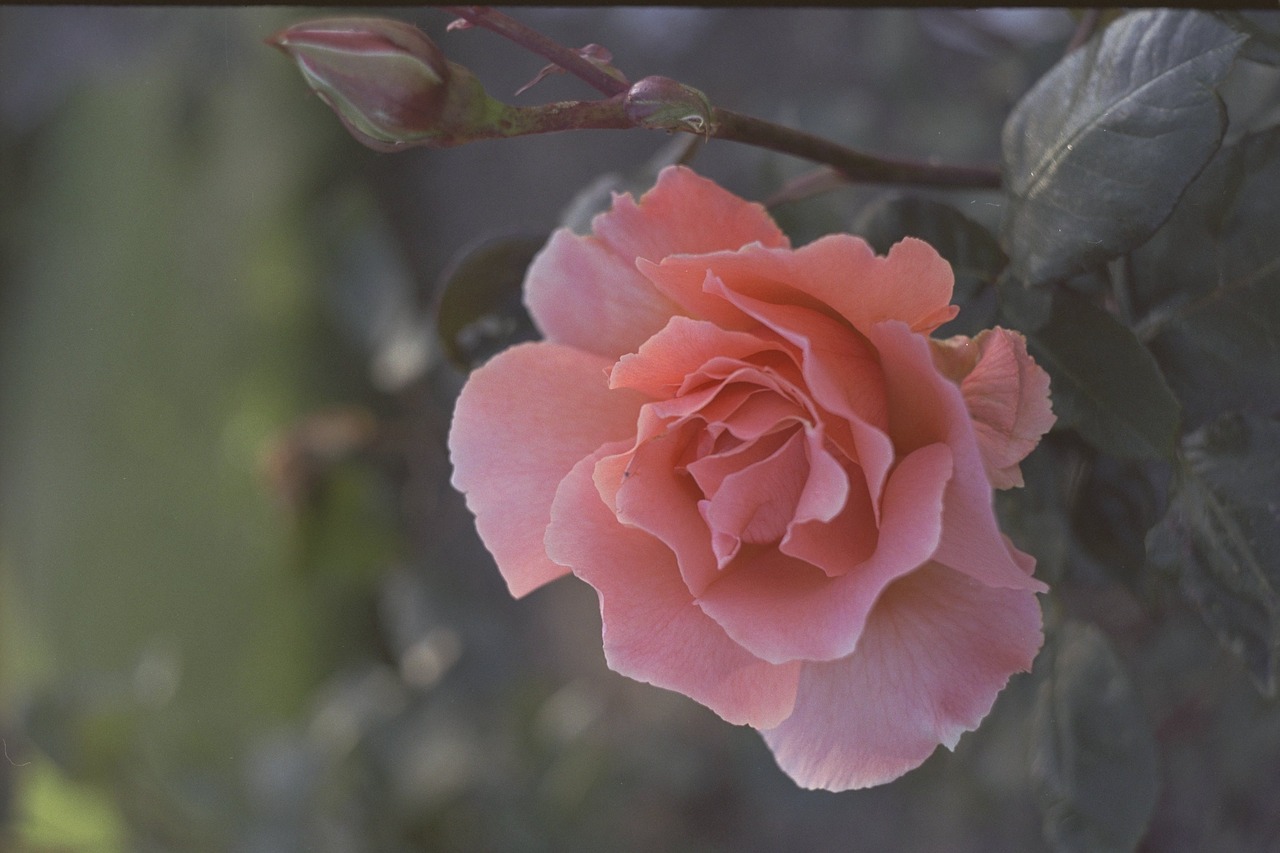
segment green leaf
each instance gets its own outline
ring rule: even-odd
[[[1140,245],[1167,218],[1183,191],[1219,147],[1225,127],[1226,113],[1214,87],[1225,77],[1245,37],[1205,12],[1164,10],[1137,12],[1123,17],[1085,47],[1072,53],[1039,81],[1010,114],[1002,136],[1005,176],[1011,199],[1001,236],[1015,275],[1032,287],[1065,279]]]
[[[1267,64],[1280,65],[1280,16],[1274,12],[1234,10],[1236,11],[1215,11],[1216,15],[1235,30],[1250,37],[1241,50],[1240,57]]]
[[[489,239],[464,250],[443,276],[441,299],[437,313],[437,329],[442,345],[452,362],[462,370],[469,371],[500,351],[518,342],[535,338],[536,331],[522,301],[522,286],[526,270],[534,257],[546,243],[546,235],[531,236],[521,235]]]
[[[1280,457],[1280,420],[1255,414],[1229,412],[1183,439],[1177,479],[1169,511],[1147,537],[1148,559],[1153,566],[1176,577],[1181,594],[1194,606],[1221,643],[1241,658],[1253,682],[1265,696],[1275,697],[1280,676],[1280,482],[1275,475],[1275,463]]]
[[[948,205],[925,198],[890,194],[863,208],[851,230],[865,239],[882,255],[894,244],[907,236],[917,237],[929,243],[950,263],[955,274],[955,289],[952,301],[963,307],[960,316],[937,331],[938,338],[956,334],[974,335],[994,324],[996,312],[994,284],[1008,262],[995,237],[985,228]]]
[[[1225,410],[1239,408],[1267,412],[1280,408],[1280,241],[1275,240],[1275,199],[1280,196],[1280,128],[1272,128],[1223,149],[1192,187],[1168,224],[1133,256],[1135,306],[1144,315],[1140,327],[1185,411],[1187,428],[1194,429]]]
[[[1131,684],[1105,636],[1095,626],[1066,621],[1056,632],[1045,656],[1049,671],[1040,689],[1032,720],[1032,775],[1036,794],[1042,810],[1044,835],[1053,850],[1086,853],[1128,853],[1140,842],[1157,799],[1158,783],[1155,742]]]
[[[1052,586],[1062,579],[1073,541],[1066,505],[1066,486],[1078,466],[1077,455],[1051,438],[1045,438],[1035,451],[1020,463],[1025,485],[1021,489],[997,490],[993,496],[1001,530],[1020,548],[1033,554],[1037,561],[1035,576]]]
[[[1172,458],[1179,424],[1179,407],[1153,358],[1131,331],[1106,312],[1071,291],[1065,289],[1056,295],[1051,320],[1027,339],[1030,353],[1050,374],[1053,405],[1060,427],[1074,427],[1088,442],[1103,452],[1127,459]]]
[[[1146,558],[1145,534],[1160,520],[1167,508],[1171,466],[1164,462],[1119,460],[1107,455],[1096,455],[1074,484],[1071,524],[1085,553],[1077,552],[1077,557],[1092,556],[1109,576],[1123,583],[1134,593],[1145,599],[1150,597],[1149,574],[1142,571]]]

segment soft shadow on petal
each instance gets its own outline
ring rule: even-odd
[[[557,344],[529,342],[504,351],[471,374],[457,401],[448,441],[453,469],[452,484],[465,494],[467,505],[476,517],[477,529],[514,596],[520,597],[565,573],[565,569],[548,559],[543,543],[556,487],[577,462],[603,444],[634,434],[642,397],[632,391],[607,389],[607,360]]]
[[[834,578],[811,563],[794,558],[772,547],[746,550],[720,577],[698,596],[698,605],[726,630],[727,634],[758,657],[775,662],[795,660],[828,661],[847,656],[857,645],[867,617],[881,591],[890,583],[926,563],[938,545],[943,493],[952,472],[950,450],[941,443],[918,450],[898,464],[885,487],[883,520],[876,549],[869,559]]]
[[[809,473],[803,432],[797,430],[792,432],[775,451],[765,458],[731,472],[723,478],[711,499],[704,515],[712,531],[726,534],[745,543],[756,544],[770,543],[781,539],[794,515],[797,502],[805,486]]]
[[[809,562],[820,568],[830,577],[836,577],[844,574],[871,557],[877,547],[879,534],[875,513],[861,469],[856,464],[841,472],[846,482],[844,503],[838,515],[830,520],[804,520],[799,515],[778,547],[783,553]]]
[[[593,237],[576,235],[566,229],[553,233],[547,244],[530,265],[524,282],[524,301],[537,327],[547,339],[612,359],[633,351],[664,326],[671,316],[680,312],[680,308],[657,291],[646,277],[636,271],[634,259],[618,255]]]
[[[615,196],[612,209],[593,219],[593,235],[577,236],[566,230],[557,231],[529,268],[525,283],[525,300],[535,323],[548,339],[614,358],[634,351],[673,316],[682,312],[677,303],[662,295],[637,268],[637,260],[658,261],[670,255],[734,250],[753,242],[782,248],[790,244],[761,205],[745,201],[683,166],[664,169],[654,187],[637,202],[627,194]]]
[[[1056,420],[1051,410],[1048,374],[1036,364],[1027,352],[1025,338],[1020,334],[999,327],[982,332],[974,341],[982,353],[973,369],[961,382],[960,389],[973,420],[979,448],[992,485],[998,489],[1024,485],[1019,464],[1036,446]]]
[[[813,309],[794,305],[768,303],[731,290],[719,279],[708,280],[708,290],[769,329],[800,350],[802,373],[815,402],[836,416],[824,423],[831,438],[863,468],[877,514],[882,489],[893,459],[893,449],[885,432],[888,425],[887,399],[883,374],[875,352],[862,335],[841,322]]]
[[[709,532],[697,509],[697,502],[702,496],[691,477],[675,470],[696,427],[690,426],[670,432],[626,450],[625,465],[619,478],[615,457],[607,457],[594,471],[598,495],[616,508],[618,522],[642,531],[667,546],[677,556],[679,569],[688,589],[699,590],[719,575]]]
[[[729,722],[765,728],[778,724],[792,711],[800,665],[771,665],[751,655],[732,640],[697,607],[682,580],[671,550],[646,533],[620,524],[601,499],[592,478],[597,461],[608,454],[626,451],[626,443],[615,443],[579,463],[562,482],[556,494],[546,538],[547,552],[596,589],[601,603],[605,655],[610,668],[626,676],[685,694],[710,708]]]
[[[927,334],[956,315],[958,308],[950,304],[955,278],[950,265],[926,242],[908,237],[892,246],[886,256],[878,256],[864,240],[848,235],[829,235],[804,246],[794,254],[802,271],[792,281],[796,286],[835,310],[863,333],[875,324],[887,320],[899,320],[915,331]]]
[[[909,237],[892,246],[887,256],[878,256],[865,241],[850,235],[827,235],[791,252],[757,246],[694,257],[670,257],[658,264],[641,264],[641,269],[666,296],[697,316],[705,317],[727,327],[734,327],[734,312],[708,292],[699,295],[699,285],[714,276],[730,290],[760,301],[810,308],[846,322],[863,332],[881,321],[896,320],[906,323],[912,330],[926,335],[957,314],[958,308],[950,304],[955,279],[951,267],[928,243]]]
[[[726,331],[709,322],[678,316],[671,318],[664,328],[641,345],[636,352],[622,356],[611,372],[610,387],[628,387],[659,399],[670,397],[677,392],[688,375],[697,371],[711,359],[717,357],[743,359],[764,351],[786,352],[784,346],[749,333]]]
[[[927,339],[898,322],[876,324],[868,335],[881,355],[890,403],[890,433],[900,453],[941,440],[953,450],[955,471],[944,498],[942,539],[933,558],[990,586],[1045,590],[1045,585],[1024,573],[1009,555],[997,526],[992,493],[969,414],[959,388],[936,369]]]
[[[1042,641],[1040,608],[1033,592],[987,587],[945,567],[929,565],[897,581],[885,591],[869,619],[856,652],[841,661],[805,664],[794,714],[776,728],[762,732],[781,768],[804,788],[839,791],[887,783],[923,763],[940,743],[953,749],[961,734],[978,726],[1013,673],[1029,670]]]

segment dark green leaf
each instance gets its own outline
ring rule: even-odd
[[[1050,373],[1053,405],[1060,427],[1074,427],[1086,440],[1100,450],[1122,458],[1172,458],[1178,427],[1179,407],[1152,357],[1130,330],[1112,316],[1071,291],[1065,289],[1056,295],[1051,320],[1027,339],[1031,354]]]
[[[1134,255],[1134,302],[1144,316],[1141,326],[1177,397],[1182,401],[1188,427],[1193,429],[1226,409],[1247,408],[1268,413],[1280,407],[1280,241],[1275,240],[1275,200],[1280,197],[1280,127],[1247,137],[1224,149],[1188,192],[1184,203],[1161,231]]]
[[[1105,636],[1093,625],[1065,622],[1057,631],[1047,652],[1048,674],[1040,689],[1033,717],[1032,777],[1043,814],[1044,835],[1054,850],[1090,853],[1131,852],[1141,839],[1157,799],[1158,787],[1155,743],[1132,686]]]
[[[1147,575],[1142,571],[1146,556],[1145,535],[1164,513],[1168,500],[1168,484],[1171,466],[1164,462],[1133,462],[1101,454],[1092,459],[1074,495],[1071,523],[1087,555],[1096,559],[1109,576],[1123,583],[1138,595],[1148,593]]]
[[[1008,118],[1002,137],[1006,183],[1011,197],[1002,235],[1015,275],[1034,287],[1063,279],[1131,249],[1147,239],[1168,216],[1182,192],[1218,148],[1225,128],[1225,110],[1214,89],[1227,73],[1244,37],[1207,13],[1163,10],[1131,13],[1113,24],[1100,36],[1064,59],[1025,96]]]
[[[1237,31],[1247,35],[1249,39],[1241,50],[1241,56],[1254,61],[1280,66],[1280,13],[1273,11],[1236,11],[1219,11],[1215,13],[1226,23]]]
[[[1241,657],[1257,688],[1267,696],[1276,695],[1280,672],[1280,480],[1276,479],[1275,465],[1280,456],[1280,423],[1273,417],[1235,412],[1226,414],[1184,438],[1176,486],[1168,514],[1147,536],[1148,559],[1155,567],[1176,576],[1181,593],[1196,608],[1223,645]]]
[[[994,496],[1001,529],[1017,546],[1033,555],[1037,561],[1035,575],[1053,587],[1061,578],[1071,545],[1072,533],[1067,519],[1065,487],[1077,462],[1074,453],[1047,437],[1035,451],[1020,464],[1025,484],[1023,488],[997,491]]]
[[[863,209],[853,225],[853,232],[863,237],[881,254],[886,253],[893,244],[908,236],[920,238],[931,244],[952,266],[956,278],[953,302],[963,307],[960,316],[937,331],[938,338],[956,334],[974,335],[994,324],[996,311],[994,284],[1008,261],[994,236],[985,228],[946,204],[919,197],[892,195],[880,199]]]
[[[1050,320],[1053,306],[1053,290],[1046,288],[1031,288],[1010,273],[1007,267],[996,283],[996,290],[998,298],[998,315],[1001,325],[1009,326],[1030,335],[1041,328]]]
[[[448,357],[461,369],[469,371],[500,351],[518,342],[535,338],[536,331],[522,301],[523,279],[530,262],[546,242],[546,235],[536,236],[509,236],[488,240],[463,252],[444,275],[437,321],[438,334]]]

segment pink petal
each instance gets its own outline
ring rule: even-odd
[[[774,452],[766,458],[735,471],[724,478],[707,505],[704,515],[711,530],[726,534],[744,543],[753,544],[771,543],[781,539],[794,516],[796,504],[804,488],[808,473],[804,440],[801,432],[796,431]]]
[[[458,399],[448,440],[454,471],[451,483],[465,494],[468,507],[475,514],[478,531],[514,596],[519,597],[564,574],[565,569],[548,559],[542,542],[557,485],[577,462],[604,443],[634,434],[642,396],[628,390],[609,390],[606,377],[607,360],[553,343],[528,343],[504,351],[471,374]]]
[[[636,270],[634,257],[621,256],[592,236],[578,236],[564,228],[553,234],[547,244],[529,266],[524,283],[524,301],[536,325],[548,341],[567,345],[612,359],[635,350],[681,309],[661,294]]]
[[[688,313],[711,320],[727,328],[742,328],[733,311],[710,296],[711,290],[702,286],[715,277],[730,290],[760,301],[804,307],[841,318],[862,332],[884,320],[901,320],[913,330],[927,334],[956,315],[958,308],[949,304],[955,279],[950,266],[928,243],[909,237],[892,246],[887,256],[877,256],[864,240],[848,235],[828,235],[793,251],[754,246],[695,257],[669,257],[659,263],[641,263],[640,268],[659,290]]]
[[[885,433],[888,417],[883,374],[874,351],[859,332],[813,309],[794,305],[769,303],[731,290],[718,278],[707,280],[708,291],[778,334],[802,351],[801,369],[815,401],[839,418],[825,422],[835,441],[846,449],[863,468],[874,506],[878,510],[881,491],[893,458],[893,448]]]
[[[1025,338],[1021,334],[1000,328],[983,331],[974,341],[982,353],[973,369],[961,382],[960,388],[973,421],[979,448],[992,485],[998,489],[1024,485],[1018,463],[1031,452],[1056,420],[1051,409],[1049,393],[1049,375],[1028,355]]]
[[[944,500],[942,537],[934,560],[962,572],[990,586],[1045,590],[1044,584],[1028,576],[1011,557],[1000,535],[994,513],[992,492],[974,434],[972,422],[959,389],[936,369],[927,340],[896,321],[876,324],[868,335],[880,353],[889,396],[890,432],[899,453],[942,440],[954,453],[955,474],[948,485]]]
[[[772,665],[754,657],[732,641],[694,605],[670,550],[651,536],[620,524],[600,499],[592,476],[597,462],[607,454],[622,452],[627,445],[619,442],[581,461],[559,485],[545,541],[549,554],[595,588],[600,598],[605,654],[609,667],[626,676],[690,696],[730,722],[768,728],[783,720],[792,710],[800,665]]]
[[[831,522],[845,507],[850,493],[850,480],[841,463],[829,448],[822,427],[818,427],[805,430],[806,448],[806,460],[809,473],[795,509],[793,523],[820,522]]]
[[[783,351],[782,346],[753,334],[723,330],[711,323],[676,315],[657,333],[638,347],[638,351],[622,356],[611,372],[610,387],[628,387],[657,398],[669,398],[679,389],[688,375],[698,371],[711,359],[717,357],[744,359],[765,350]]]
[[[746,551],[697,598],[699,607],[723,627],[728,635],[757,657],[777,663],[795,660],[832,660],[846,656],[857,646],[866,618],[879,594],[890,582],[926,563],[938,545],[944,488],[951,473],[951,452],[939,443],[916,451],[901,461],[887,482],[878,544],[871,558],[833,578],[813,565],[771,548]]]
[[[1013,673],[1028,670],[1042,642],[1040,610],[1033,594],[1025,590],[988,588],[942,566],[931,565],[902,578],[886,589],[868,620],[856,652],[839,661],[805,664],[794,713],[778,727],[762,733],[782,769],[804,788],[838,791],[883,784],[920,765],[940,743],[952,749],[963,731],[976,729]]]
[[[761,204],[747,201],[684,166],[672,166],[662,170],[654,186],[636,204],[628,193],[615,196],[612,210],[595,218],[592,224],[594,235],[620,256],[657,261],[674,254],[702,254],[720,251],[732,251],[755,242],[770,247],[788,248],[789,241]]]
[[[745,442],[729,450],[705,454],[689,463],[686,467],[704,496],[715,496],[727,479],[759,464],[780,452],[792,437],[793,429],[785,432],[773,433],[756,441]]]
[[[852,465],[848,473],[840,471],[846,483],[844,504],[835,518],[807,520],[803,519],[801,509],[797,509],[797,519],[778,547],[782,552],[815,565],[831,577],[843,575],[871,557],[875,552],[879,535],[875,510],[872,504],[865,478],[858,466]]]
[[[594,472],[598,492],[607,503],[610,494],[620,522],[643,532],[668,547],[676,556],[680,572],[688,589],[699,590],[718,576],[718,569],[708,530],[697,509],[697,501],[703,496],[690,476],[676,470],[687,445],[695,438],[696,426],[690,425],[664,434],[658,439],[642,442],[631,451],[621,478],[611,457],[600,464]]]
[[[659,260],[673,254],[734,250],[754,241],[771,246],[788,246],[787,240],[760,205],[748,202],[683,167],[669,167],[661,173],[655,186],[636,203],[628,194],[616,196],[611,210],[593,219],[593,235],[577,236],[566,230],[557,231],[529,268],[525,283],[525,301],[535,322],[548,339],[613,358],[635,350],[681,310],[636,270],[637,259]]]

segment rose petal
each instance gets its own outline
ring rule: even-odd
[[[797,511],[797,519],[778,547],[783,553],[811,563],[824,571],[830,577],[840,576],[870,558],[877,546],[879,533],[875,514],[865,480],[859,467],[853,464],[848,472],[840,472],[846,483],[844,504],[833,519],[803,520],[801,507]]]
[[[815,401],[840,418],[827,422],[828,430],[863,469],[874,506],[878,513],[881,491],[894,457],[893,448],[884,431],[889,423],[883,374],[874,352],[861,335],[838,321],[810,308],[765,302],[729,289],[719,278],[707,280],[708,292],[715,294],[748,316],[772,330],[802,351],[801,369]],[[841,441],[841,429],[848,429],[848,437]]]
[[[883,784],[920,765],[940,743],[952,749],[962,733],[978,726],[1013,673],[1028,670],[1042,642],[1040,610],[1032,592],[989,588],[941,566],[929,565],[897,581],[885,591],[868,621],[856,651],[844,660],[805,664],[794,714],[776,728],[762,732],[781,768],[804,788],[838,791]]]
[[[952,471],[950,450],[938,443],[918,450],[899,462],[886,484],[882,525],[875,553],[867,560],[833,579],[811,564],[786,555],[774,548],[745,549],[734,563],[696,598],[700,607],[725,629],[726,633],[755,656],[777,663],[793,660],[833,660],[849,654],[857,645],[866,619],[881,591],[892,581],[926,563],[939,543],[942,495]]]
[[[593,355],[552,343],[528,343],[504,351],[471,374],[458,399],[448,440],[453,468],[452,485],[465,494],[468,507],[475,514],[477,529],[514,596],[520,597],[565,573],[565,569],[548,559],[542,542],[556,488],[575,463],[604,443],[634,434],[642,396],[628,390],[609,390],[605,373],[609,362]]]
[[[866,242],[850,235],[827,235],[793,251],[754,246],[700,256],[665,257],[660,263],[640,263],[639,268],[659,291],[690,314],[709,319],[726,328],[742,328],[736,312],[718,302],[702,284],[714,276],[732,291],[766,302],[804,307],[835,317],[842,317],[861,332],[884,320],[900,320],[914,331],[927,334],[956,315],[958,308],[949,304],[955,279],[950,266],[928,243],[909,237],[892,246],[887,256],[877,256]]]
[[[687,376],[698,371],[713,357],[743,359],[766,350],[784,351],[782,345],[762,339],[759,335],[723,330],[711,323],[675,315],[657,334],[640,345],[637,352],[623,356],[613,368],[610,377],[610,387],[628,387],[659,399],[669,397],[678,391]]]
[[[935,368],[927,339],[894,320],[874,325],[868,335],[881,355],[889,401],[890,433],[900,453],[935,442],[944,441],[954,453],[955,475],[948,485],[944,500],[942,537],[933,559],[991,586],[1046,590],[1044,584],[1023,572],[1009,555],[996,524],[992,495],[967,408],[958,388]]]
[[[732,251],[753,243],[784,249],[790,246],[789,240],[761,204],[747,201],[682,165],[662,169],[654,186],[636,203],[629,194],[615,195],[611,210],[593,219],[593,234],[616,253],[625,257],[658,260],[673,255]]]
[[[1030,453],[1056,420],[1051,409],[1049,393],[1049,375],[1028,355],[1025,338],[1021,334],[1000,328],[983,331],[975,340],[982,354],[973,369],[961,382],[960,388],[973,421],[978,444],[988,476],[994,488],[1006,488],[1024,485],[1018,463]]]
[[[601,498],[616,509],[618,522],[637,528],[669,547],[676,556],[679,570],[689,590],[700,590],[718,576],[718,567],[708,530],[696,507],[703,495],[689,475],[677,471],[679,461],[690,441],[695,440],[696,426],[688,425],[663,434],[661,438],[644,442],[627,451],[627,456],[607,457],[595,470],[595,481]],[[624,458],[626,463],[619,478],[617,461]]]
[[[524,287],[524,301],[535,324],[547,340],[567,345],[612,359],[636,349],[681,309],[663,296],[635,268],[634,258],[623,257],[591,236],[578,236],[563,228],[555,232],[527,269]]]
[[[619,524],[599,497],[592,476],[597,462],[608,453],[622,453],[626,445],[619,442],[581,461],[561,483],[557,491],[545,542],[549,554],[595,588],[600,598],[606,660],[611,669],[629,677],[688,695],[730,722],[761,727],[775,726],[792,711],[800,665],[773,665],[757,659],[729,639],[721,629],[695,606],[669,549],[648,534]]]
[[[796,504],[804,488],[808,473],[804,439],[801,431],[795,431],[768,457],[735,471],[724,478],[710,499],[703,514],[711,530],[725,534],[744,543],[755,544],[771,543],[781,539],[794,516]]]
[[[525,301],[534,322],[547,339],[615,359],[636,349],[681,311],[675,303],[661,294],[636,268],[637,259],[737,249],[755,241],[771,246],[787,246],[787,240],[760,205],[748,202],[683,167],[669,167],[661,172],[655,186],[636,203],[628,194],[615,196],[611,210],[593,219],[593,235],[579,236],[563,229],[555,233],[530,266],[525,279]]]

